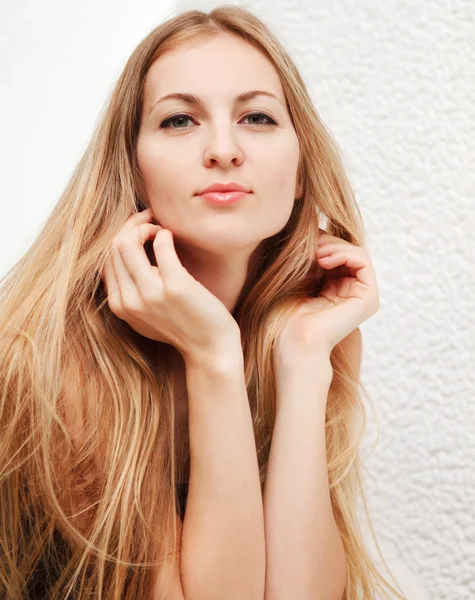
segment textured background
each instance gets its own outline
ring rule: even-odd
[[[472,165],[475,155],[475,7],[472,1],[412,0],[313,2],[258,1],[244,4],[271,26],[287,47],[302,72],[318,112],[338,142],[366,223],[368,247],[377,273],[381,302],[380,311],[362,325],[364,344],[362,379],[375,407],[379,431],[377,445],[365,462],[369,474],[365,479],[373,522],[385,559],[410,600],[462,600],[475,598],[475,323],[475,177]],[[0,275],[4,274],[27,247],[44,217],[56,202],[90,136],[96,117],[131,51],[154,25],[183,8],[212,8],[210,2],[122,2],[106,0],[66,4],[51,0],[36,4],[32,1],[2,3],[0,67],[5,88],[0,100],[3,118],[0,144],[3,191],[0,231]],[[361,455],[369,453],[376,440],[376,420],[368,404],[368,426]]]

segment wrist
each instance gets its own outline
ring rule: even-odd
[[[333,376],[333,371],[329,358],[321,361],[306,362],[294,363],[287,362],[284,367],[276,365],[276,409],[278,413],[289,410],[295,410],[302,411],[309,419],[318,414],[321,419],[325,419],[327,400]]]
[[[227,335],[215,340],[212,346],[191,351],[184,356],[185,367],[187,371],[196,371],[196,370],[220,373],[225,373],[237,367],[243,367],[244,362],[241,342],[240,329],[230,331]]]
[[[274,362],[283,368],[288,366],[292,368],[300,366],[306,368],[318,365],[328,371],[332,369],[330,358],[331,352],[326,346],[322,345],[315,348],[307,348],[289,344],[284,345],[277,343],[274,348]]]
[[[302,355],[291,355],[280,354],[276,356],[274,361],[276,380],[279,382],[293,380],[297,379],[306,381],[310,384],[317,381],[324,385],[325,384],[330,385],[333,377],[333,367],[330,360],[330,356],[327,352],[323,351],[310,354]]]

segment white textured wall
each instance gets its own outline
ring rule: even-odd
[[[280,2],[259,0],[246,4],[277,31],[302,71],[319,114],[333,133],[343,153],[367,227],[368,245],[378,278],[382,309],[362,326],[364,340],[363,381],[375,405],[381,433],[376,447],[365,463],[370,474],[366,482],[374,525],[387,562],[410,600],[466,600],[475,598],[475,331],[475,178],[473,170],[475,129],[475,7],[472,1],[412,0],[314,2]],[[164,3],[95,1],[35,3],[31,1],[2,6],[0,63],[4,88],[0,100],[3,118],[0,142],[3,192],[0,231],[0,276],[19,257],[46,214],[53,208],[92,131],[93,124],[127,57],[142,37],[170,11]],[[375,442],[375,423],[370,407],[363,457]],[[211,8],[211,3],[181,2],[176,8]]]

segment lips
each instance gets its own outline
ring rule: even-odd
[[[227,206],[235,204],[244,199],[248,194],[247,192],[237,191],[232,191],[230,192],[214,192],[202,194],[201,193],[200,197],[212,204],[219,206]]]
[[[198,195],[202,195],[207,193],[218,192],[222,193],[235,191],[246,192],[251,192],[248,188],[242,185],[235,182],[221,183],[218,182],[202,190],[197,193]]]

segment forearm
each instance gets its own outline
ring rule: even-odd
[[[226,361],[196,363],[186,370],[188,397],[190,449],[190,479],[185,517],[183,522],[181,571],[185,600],[262,600],[264,592],[265,564],[265,542],[262,497],[253,428],[246,387],[241,349],[240,344],[237,352],[233,347],[226,351]]]
[[[288,371],[277,383],[277,409],[264,492],[264,506],[267,562],[266,573],[265,600],[286,600],[290,598],[297,600],[341,600],[346,582],[346,561],[343,545],[332,511],[328,480],[325,437],[325,407],[332,375],[330,362],[322,358],[320,370],[318,364],[296,366],[292,374]]]

